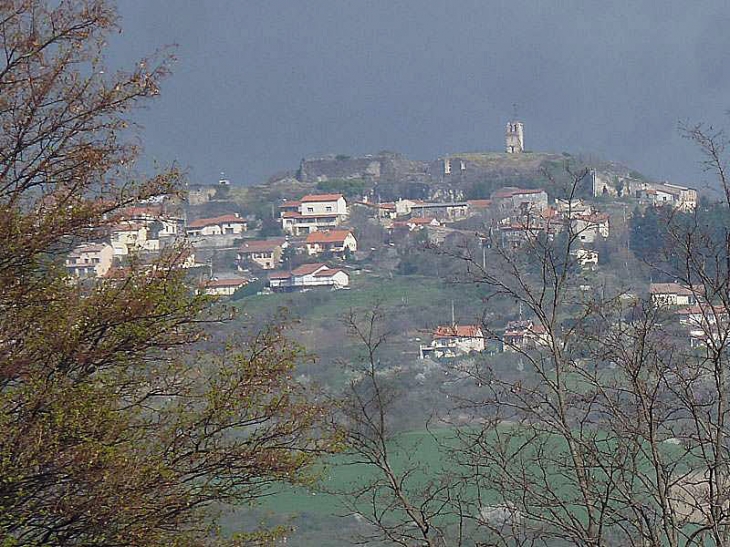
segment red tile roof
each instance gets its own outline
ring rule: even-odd
[[[300,266],[292,271],[292,275],[299,276],[309,275],[312,274],[318,270],[323,268],[327,268],[326,264],[320,263],[315,263],[313,264],[305,264]]]
[[[228,278],[224,279],[211,279],[205,282],[201,283],[201,286],[208,288],[240,287],[249,283],[248,279],[242,278]]]
[[[290,201],[286,201],[279,205],[279,208],[285,208],[298,207],[301,205],[301,201],[298,201],[292,200]]]
[[[435,329],[434,334],[434,338],[462,337],[460,338],[481,338],[483,335],[481,329],[478,325],[454,325],[452,326],[439,326]]]
[[[248,240],[243,243],[239,249],[239,253],[268,252],[272,251],[276,248],[281,246],[287,241],[283,238],[270,238],[272,239],[256,240]]]
[[[701,285],[696,286],[692,289],[675,283],[651,283],[649,289],[649,294],[674,294],[683,296],[687,296],[701,294],[704,292],[704,287]]]
[[[209,218],[204,218],[193,221],[188,224],[188,228],[199,228],[221,224],[228,223],[245,223],[245,220],[234,214],[228,214],[217,217]]]
[[[336,201],[343,197],[342,194],[315,194],[313,195],[308,195],[301,198],[301,203],[310,202],[321,202]]]
[[[490,207],[492,203],[492,199],[478,199],[474,200],[467,200],[468,205],[476,209],[485,209]]]
[[[352,233],[348,230],[331,230],[327,231],[317,231],[309,233],[304,243],[310,244],[343,243],[347,237]]]
[[[331,277],[337,274],[338,273],[343,271],[344,270],[336,269],[328,269],[330,268],[323,270],[318,272],[313,275],[316,277]]]

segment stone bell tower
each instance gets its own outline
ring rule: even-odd
[[[524,151],[524,132],[523,123],[518,121],[511,121],[507,124],[505,133],[506,143],[506,153],[512,154],[521,153]]]

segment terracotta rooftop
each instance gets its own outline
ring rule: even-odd
[[[676,283],[651,283],[649,289],[649,294],[674,294],[684,296],[688,296],[700,294],[704,293],[704,286],[698,285],[692,289]]]
[[[223,279],[211,279],[200,284],[207,288],[216,288],[233,287],[237,287],[245,285],[249,283],[248,279],[242,278],[227,278]]]
[[[316,263],[312,264],[305,264],[300,266],[292,271],[292,275],[299,276],[309,275],[315,272],[320,269],[327,268],[326,264],[320,263]]]
[[[256,252],[263,252],[272,251],[276,248],[284,244],[286,240],[283,238],[270,238],[272,239],[254,240],[248,240],[243,243],[239,249],[239,252],[243,253]]]
[[[462,337],[460,338],[481,338],[483,335],[481,329],[478,325],[450,325],[448,326],[439,326],[435,329],[434,334],[434,338]]]
[[[307,244],[328,243],[342,243],[351,233],[349,230],[330,230],[328,231],[317,231],[309,233],[305,241]]]
[[[314,202],[337,201],[344,196],[341,194],[315,194],[313,195],[308,195],[301,198],[301,203],[310,202]]]
[[[245,223],[245,220],[234,214],[229,214],[216,217],[199,219],[189,223],[187,228],[200,228],[219,224],[230,223]]]
[[[435,221],[438,222],[436,218],[430,217],[415,217],[417,218],[412,218],[407,221],[407,224],[422,225],[426,225],[431,223]]]
[[[477,199],[475,200],[468,200],[467,202],[469,206],[477,209],[481,209],[481,208],[485,209],[490,207],[492,203],[492,199]]]

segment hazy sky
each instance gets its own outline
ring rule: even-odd
[[[140,115],[147,156],[165,162],[177,160],[196,182],[214,182],[222,170],[234,183],[255,183],[282,169],[295,169],[302,157],[327,153],[364,154],[385,149],[399,151],[415,159],[431,159],[453,151],[502,150],[504,127],[516,102],[524,125],[528,150],[588,152],[628,164],[652,177],[699,185],[709,178],[700,171],[697,151],[677,133],[678,121],[708,121],[727,126],[730,103],[730,5],[725,1],[604,1],[376,0],[118,0],[124,32],[111,41],[110,62],[126,65],[166,44],[176,43],[178,60],[158,102]]]

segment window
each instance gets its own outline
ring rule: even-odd
[[[308,213],[312,213],[314,212],[314,208],[312,207],[307,207],[307,211]]]
[[[333,209],[332,206],[327,206],[326,209],[327,212],[332,212]]]

